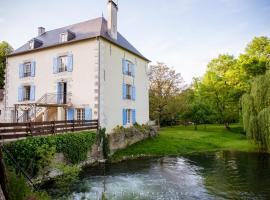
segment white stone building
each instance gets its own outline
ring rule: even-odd
[[[7,58],[6,78],[5,87],[5,115],[3,121],[7,122],[14,121],[36,121],[98,119],[101,127],[105,127],[109,131],[118,125],[128,126],[135,122],[140,124],[147,123],[149,119],[148,78],[148,66],[149,60],[146,58],[123,37],[117,30],[117,19],[118,5],[111,0],[108,0],[108,21],[102,17],[64,27],[49,31],[45,31],[43,27],[38,28],[38,35],[10,54]]]

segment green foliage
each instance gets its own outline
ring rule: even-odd
[[[13,49],[7,42],[3,41],[4,42],[0,42],[0,88],[3,88],[4,86],[5,75],[6,61],[6,56],[13,51]]]
[[[163,63],[158,63],[152,66],[152,72],[149,78],[150,84],[149,96],[150,104],[150,117],[152,120],[156,120],[159,124],[163,125],[170,124],[177,120],[178,116],[180,112],[179,108],[179,104],[177,100],[177,96],[183,88],[183,80],[180,73],[178,73],[173,69],[170,68]]]
[[[63,152],[65,156],[71,163],[76,164],[86,159],[88,150],[90,150],[92,145],[94,144],[96,135],[95,133],[83,132],[79,134],[77,133],[69,134],[57,135],[55,139],[56,148],[57,152]]]
[[[9,199],[12,200],[18,200],[33,199],[44,200],[48,200],[51,198],[44,192],[35,192],[26,182],[23,176],[19,174],[16,174],[14,170],[13,172],[12,170],[8,172],[8,187]]]
[[[134,158],[144,156],[157,156],[180,155],[192,153],[215,151],[222,150],[249,151],[254,151],[258,150],[255,144],[250,143],[243,134],[243,130],[241,126],[237,124],[232,124],[230,131],[219,125],[209,125],[208,124],[206,128],[200,124],[198,127],[198,131],[194,130],[193,126],[184,126],[166,127],[162,128],[159,132],[159,136],[154,139],[148,139],[137,143],[132,145],[125,149],[119,151],[114,154],[111,158],[112,161],[117,161],[121,160],[126,157],[130,158]]]
[[[30,137],[24,140],[20,140],[6,145],[7,148],[21,167],[33,176],[37,175],[43,168],[49,164],[53,157],[56,152],[60,153],[64,153],[66,159],[73,164],[79,163],[87,158],[87,152],[95,142],[96,134],[91,132],[82,132],[80,133],[70,133],[66,134],[56,135],[45,137]],[[7,163],[11,165],[10,160],[6,158]]]
[[[54,184],[57,189],[57,195],[62,196],[66,194],[69,194],[70,191],[70,187],[79,179],[79,175],[80,169],[78,166],[58,165],[57,168],[61,170],[63,173],[61,176],[57,177]]]
[[[102,129],[100,129],[97,136],[97,143],[100,145],[102,145],[103,153],[104,158],[108,158],[108,157],[110,153],[109,145],[108,136],[106,134],[106,129],[104,128]]]
[[[243,95],[242,100],[242,112],[244,128],[246,132],[248,138],[253,140],[259,144],[262,148],[270,150],[270,74],[269,72],[264,75],[261,75],[255,78],[252,85],[250,93]]]

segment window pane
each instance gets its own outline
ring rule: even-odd
[[[59,64],[58,62],[59,69],[58,67],[59,72],[63,72],[67,71],[67,56],[63,56],[59,57]]]

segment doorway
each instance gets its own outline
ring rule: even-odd
[[[60,82],[58,83],[57,92],[57,100],[58,104],[66,104],[67,102],[67,83],[65,82]]]

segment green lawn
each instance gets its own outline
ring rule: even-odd
[[[157,138],[151,139],[146,140],[135,144],[123,150],[116,152],[111,158],[112,161],[118,161],[124,159],[128,157],[153,156],[177,155],[184,154],[213,151],[222,150],[247,151],[258,151],[257,146],[247,140],[240,125],[235,124],[231,126],[231,131],[226,130],[223,126],[219,125],[207,125],[206,128],[203,126],[199,126],[197,131],[195,131],[193,126],[186,127],[182,126],[171,127],[161,128],[160,134]]]

